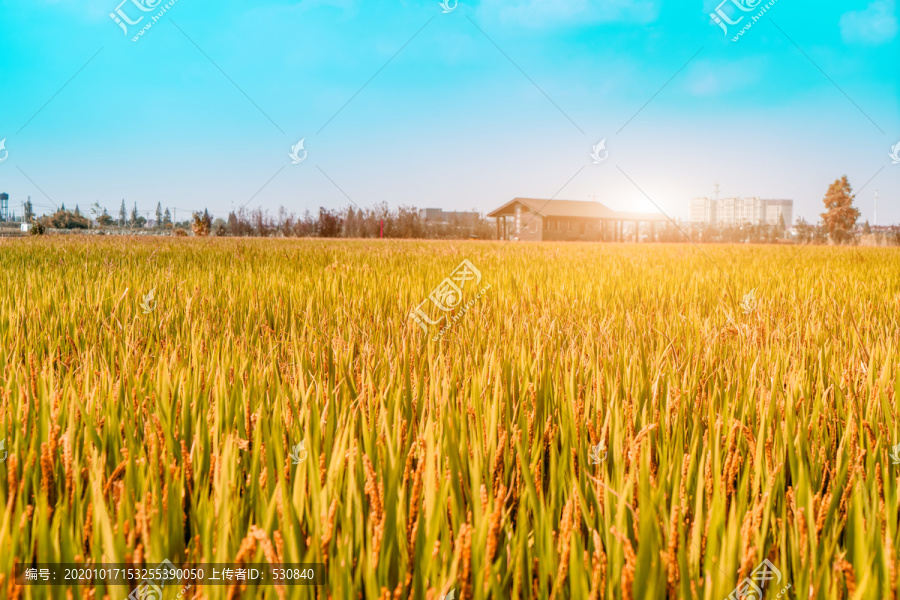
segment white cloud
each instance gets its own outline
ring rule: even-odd
[[[847,43],[879,44],[891,41],[896,37],[898,30],[898,25],[896,13],[896,0],[875,0],[869,4],[865,10],[859,11],[851,11],[843,14],[840,21],[842,36],[843,40]]]
[[[571,23],[623,22],[636,23],[647,23],[655,21],[658,17],[660,8],[660,0],[483,0],[478,9],[479,16],[492,20],[533,27],[540,27]]]

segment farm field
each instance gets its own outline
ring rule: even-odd
[[[894,249],[804,246],[608,244],[137,238],[98,239],[75,237],[0,241],[0,441],[0,597],[125,599],[126,586],[44,587],[15,580],[14,564],[95,562],[154,566],[160,563],[322,563],[324,586],[164,586],[163,598],[439,599],[455,589],[455,600],[649,598],[727,599],[767,559],[774,569],[762,584],[764,598],[896,599],[900,570],[900,420],[900,252]],[[466,306],[448,331],[408,316],[448,280],[466,259],[461,296],[438,295],[448,305]]]

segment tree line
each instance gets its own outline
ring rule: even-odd
[[[328,209],[320,207],[317,214],[306,211],[300,216],[281,207],[273,216],[269,211],[258,208],[250,210],[244,208],[230,212],[226,219],[212,217],[207,210],[193,213],[188,221],[175,223],[169,210],[157,204],[155,221],[149,230],[184,235],[189,231],[198,236],[260,236],[347,238],[375,238],[380,237],[401,238],[464,239],[469,238],[490,239],[496,236],[493,223],[481,217],[466,219],[450,216],[447,222],[427,222],[416,208],[407,205],[391,210],[385,202],[367,209],[352,206],[342,209]],[[74,210],[67,210],[64,204],[53,214],[34,219],[30,204],[26,202],[25,221],[33,224],[32,233],[42,233],[47,229],[148,229],[148,220],[139,214],[136,205],[128,213],[123,200],[117,219],[96,202],[91,208],[92,219],[83,213],[77,205]]]
[[[452,215],[447,222],[427,222],[416,207],[406,206],[390,209],[385,202],[366,209],[352,206],[338,210],[320,207],[316,215],[307,210],[300,216],[281,207],[274,215],[259,208],[248,210],[244,208],[230,212],[226,219],[210,217],[208,210],[193,213],[189,221],[175,223],[169,210],[158,203],[155,213],[156,218],[153,229],[178,235],[187,235],[188,229],[196,236],[224,236],[360,238],[461,239],[496,239],[494,223],[482,217],[464,220]],[[800,218],[795,227],[795,241],[807,243],[829,243],[841,244],[858,242],[858,233],[865,235],[872,232],[867,222],[859,232],[856,225],[861,213],[852,205],[856,197],[846,175],[830,185],[823,200],[825,208],[821,223],[811,224]],[[686,235],[694,242],[773,242],[785,238],[786,228],[782,220],[777,226],[765,224],[723,227],[695,226],[686,231],[678,227],[667,227],[657,235],[660,242],[685,241]],[[32,233],[42,233],[46,228],[65,229],[90,229],[93,221],[83,214],[77,205],[73,211],[66,210],[64,203],[54,214],[34,219],[31,202],[25,204],[25,221],[34,224]],[[146,229],[147,219],[140,215],[135,204],[129,214],[123,199],[116,219],[97,203],[90,208],[94,223],[101,228]],[[900,245],[900,227],[876,233],[885,243]]]
[[[320,207],[315,216],[308,209],[301,217],[281,207],[274,216],[261,209],[231,211],[226,219],[212,219],[207,212],[193,214],[191,228],[195,235],[283,237],[361,238],[462,239],[470,238],[489,239],[494,237],[494,229],[491,223],[480,216],[467,222],[453,217],[446,223],[428,223],[416,207],[402,206],[393,210],[383,203],[371,208],[363,209],[353,206],[337,210]]]

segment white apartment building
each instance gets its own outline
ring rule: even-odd
[[[762,201],[765,203],[764,210],[764,219],[767,224],[778,225],[782,218],[786,228],[791,228],[793,224],[793,200],[777,199],[769,199]]]
[[[713,199],[706,197],[692,199],[691,205],[691,219],[692,223],[720,226],[761,225],[759,224],[778,225],[782,218],[787,229],[793,225],[793,200],[775,199],[762,199],[758,197]]]
[[[716,200],[704,197],[705,198],[696,198],[692,200],[691,205],[690,221],[694,223],[705,223],[710,224],[718,222],[717,209],[718,208]]]

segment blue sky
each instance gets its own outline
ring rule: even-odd
[[[379,203],[488,211],[516,196],[596,199],[620,210],[663,212],[686,219],[691,197],[712,194],[718,182],[724,195],[794,198],[796,215],[816,220],[827,185],[845,173],[860,194],[857,205],[871,222],[875,189],[879,189],[879,223],[900,223],[900,165],[891,165],[890,148],[900,141],[900,48],[897,0],[847,0],[839,11],[815,1],[779,0],[735,42],[709,19],[717,6],[733,20],[746,15],[729,33],[734,34],[767,2],[742,0],[750,13],[718,0],[486,0],[463,3],[446,15],[437,1],[286,0],[222,1],[179,0],[135,43],[130,38],[165,5],[143,13],[129,0],[120,9],[133,20],[146,16],[126,34],[109,17],[121,0],[35,0],[0,4],[0,134],[10,155],[0,166],[0,191],[9,192],[14,211],[28,195],[41,212],[61,203],[86,209],[96,201],[116,213],[122,199],[148,212],[158,203],[184,211],[206,208],[220,217],[239,207],[302,211]],[[591,147],[605,137],[610,158],[596,166],[590,158]],[[288,153],[304,137],[307,160],[293,166]]]

